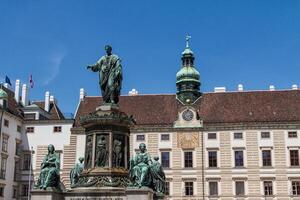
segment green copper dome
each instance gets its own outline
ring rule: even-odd
[[[7,101],[8,97],[8,95],[1,87],[0,92],[0,99],[6,99]]]
[[[185,81],[189,81],[196,82],[200,83],[200,73],[193,67],[189,66],[185,66],[183,67],[177,72],[176,77],[176,81],[177,79],[176,83],[182,82]]]

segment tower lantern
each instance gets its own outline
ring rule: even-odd
[[[191,104],[195,102],[200,96],[201,95],[200,90],[200,74],[196,69],[194,63],[194,59],[195,59],[193,51],[191,50],[189,45],[189,41],[191,38],[191,36],[186,36],[186,46],[182,54],[181,61],[182,59],[182,65],[181,69],[177,72],[176,79],[177,93],[177,98],[184,104]]]

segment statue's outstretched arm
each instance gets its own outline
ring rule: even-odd
[[[102,63],[102,59],[101,58],[98,62],[97,60],[97,63],[90,65],[87,66],[87,69],[92,70],[94,72],[100,71]]]

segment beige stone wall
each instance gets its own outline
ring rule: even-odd
[[[291,199],[287,196],[290,194],[289,187],[290,181],[287,174],[289,167],[287,164],[288,157],[285,139],[285,135],[287,131],[281,130],[269,130],[272,135],[270,145],[266,147],[260,142],[261,138],[261,130],[241,130],[237,131],[217,131],[219,143],[218,148],[219,167],[212,174],[206,167],[206,163],[202,163],[202,159],[207,162],[207,151],[206,146],[207,140],[204,133],[198,132],[199,145],[195,148],[192,148],[195,154],[195,165],[193,170],[187,170],[183,168],[183,161],[184,163],[183,152],[185,149],[180,147],[179,135],[187,133],[178,131],[171,133],[172,146],[170,150],[171,152],[171,169],[165,171],[168,179],[171,181],[170,187],[171,196],[167,199],[203,199],[203,188],[205,191],[205,199],[211,199],[208,195],[208,179],[212,177],[220,177],[219,182],[219,195],[218,200],[223,200],[242,199],[235,196],[235,180],[241,180],[245,181],[245,189],[247,200],[257,200],[264,199],[262,181],[266,178],[273,181],[274,199],[281,200],[286,200]],[[155,155],[159,154],[159,149],[156,142],[159,142],[159,133],[143,133],[147,135],[147,147],[150,154]],[[263,168],[261,165],[261,148],[270,148],[272,151],[273,166],[269,168]],[[192,197],[184,197],[184,180],[189,177],[195,177],[194,191],[196,195]],[[244,160],[245,168],[239,169],[234,167],[234,148],[244,149]],[[243,141],[240,146],[233,144],[233,132],[243,132]],[[203,178],[202,168],[203,164],[205,170]],[[131,140],[135,135],[137,133],[132,133]],[[297,172],[300,174],[300,167]],[[204,147],[201,146],[203,140]]]
[[[259,173],[259,162],[260,162],[259,158],[260,150],[258,144],[258,132],[256,131],[247,131],[249,132],[245,132],[246,143],[247,161],[247,167],[248,181],[247,179],[248,185],[248,190],[249,200],[257,200],[257,198],[261,196],[260,192],[261,188],[260,189],[261,183]]]
[[[219,151],[220,157],[220,167],[219,165],[221,177],[220,185],[219,183],[221,189],[219,189],[220,193],[225,197],[221,198],[225,200],[230,200],[231,198],[233,189],[232,188],[232,181],[231,168],[232,170],[231,158],[232,150],[230,136],[230,132],[222,132],[219,134],[220,140],[220,147]]]
[[[64,145],[64,158],[63,156],[64,162],[63,160],[64,165],[61,176],[62,183],[64,184],[66,188],[69,188],[70,186],[70,180],[69,175],[70,171],[74,166],[76,162],[76,154],[77,136],[75,135],[71,135],[70,138],[70,144],[68,145]]]

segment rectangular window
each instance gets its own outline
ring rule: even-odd
[[[11,197],[15,198],[18,198],[18,189],[15,185],[13,188],[13,196]]]
[[[270,132],[261,132],[261,138],[264,139],[269,139],[270,137]]]
[[[170,152],[161,152],[161,161],[162,167],[167,168],[171,167],[170,166]]]
[[[272,181],[265,181],[263,182],[264,186],[264,195],[268,196],[273,195]]]
[[[5,135],[3,135],[2,147],[2,151],[5,152],[9,151],[8,150],[8,143],[9,137]]]
[[[293,166],[299,166],[299,151],[297,150],[290,150],[290,165]]]
[[[243,167],[244,166],[243,151],[240,150],[238,151],[233,152],[235,153],[235,166],[238,167]]]
[[[217,151],[209,151],[208,154],[209,163],[209,167],[217,167]]]
[[[263,164],[262,162],[263,166],[272,166],[271,155],[271,150],[262,150],[262,158]]]
[[[184,152],[184,167],[187,168],[192,168],[193,166],[193,152]]]
[[[297,132],[295,131],[289,131],[288,133],[288,137],[291,138],[297,138]]]
[[[216,133],[208,133],[208,139],[216,139],[217,135],[216,137]]]
[[[243,133],[239,132],[235,133],[234,134],[234,139],[243,139]]]
[[[1,179],[5,179],[6,174],[6,170],[7,158],[6,157],[2,157],[1,162],[0,177]]]
[[[3,197],[4,195],[4,187],[2,186],[0,186],[0,196]]]
[[[28,189],[29,189],[28,185],[22,185],[21,197],[22,195],[23,197],[26,196],[27,198],[28,194]]]
[[[30,170],[31,162],[31,154],[27,153],[23,155],[23,170]]]
[[[292,191],[293,195],[295,195],[299,196],[300,194],[300,181],[292,181]]]
[[[236,194],[237,196],[241,196],[245,195],[244,181],[236,181],[235,184]]]
[[[21,126],[19,125],[17,125],[17,132],[21,133]]]
[[[136,140],[139,141],[145,141],[145,135],[136,135]]]
[[[193,194],[193,182],[185,182],[185,195],[188,196],[192,196]]]
[[[218,182],[209,182],[209,195],[212,196],[217,196],[218,194]]]
[[[9,127],[9,120],[5,119],[4,120],[4,126]]]
[[[15,155],[19,156],[21,151],[21,142],[18,140],[16,140],[16,146],[15,151]]]
[[[170,195],[170,183],[169,182],[165,182],[165,195],[168,196]]]
[[[34,133],[34,127],[27,127],[26,129],[26,133]]]
[[[170,135],[168,134],[161,134],[161,141],[169,141],[170,139]]]
[[[14,176],[14,181],[17,181],[19,177],[20,173],[20,166],[18,165],[20,165],[18,160],[15,161]]]
[[[28,120],[35,120],[36,118],[36,114],[34,113],[29,113],[28,115],[28,113],[24,115],[25,119]]]
[[[53,128],[53,132],[58,133],[58,132],[62,132],[62,127],[60,126],[54,126]]]

